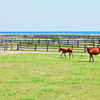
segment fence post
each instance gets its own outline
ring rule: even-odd
[[[99,39],[98,42],[98,46],[99,48],[100,41]]]
[[[40,44],[40,38],[38,41],[38,44]]]
[[[69,40],[67,40],[67,44],[69,44]]]
[[[29,40],[27,43],[27,49],[30,44]]]
[[[93,41],[93,47],[95,47],[95,41]]]
[[[6,50],[6,45],[4,43],[4,53]]]
[[[35,51],[37,51],[37,44],[35,44]]]
[[[72,50],[73,49],[73,45],[71,45]]]
[[[20,43],[18,43],[17,46],[17,50],[21,49],[20,48]]]
[[[49,44],[49,39],[47,43]]]
[[[33,42],[33,37],[32,39],[32,44]]]
[[[46,39],[46,44],[47,42],[47,37]]]
[[[26,37],[25,39],[25,44],[26,42]]]
[[[8,44],[5,45],[6,49],[7,51],[8,49]]]
[[[4,53],[7,49],[7,44],[4,44]]]
[[[11,52],[13,48],[13,44],[11,44]]]
[[[49,44],[47,44],[47,50],[48,52],[48,48]]]
[[[84,45],[84,53],[85,51],[86,53],[85,48],[88,46]]]
[[[60,44],[60,40],[58,38],[58,44]]]
[[[21,47],[21,40],[19,43]]]
[[[100,45],[99,46],[100,42],[100,38],[98,41],[98,43],[97,47],[99,47]]]
[[[79,47],[79,41],[77,39],[77,47]]]
[[[59,44],[59,49],[61,46],[61,44]]]

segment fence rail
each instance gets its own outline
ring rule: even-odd
[[[12,35],[10,34],[6,34],[0,35],[3,39],[7,39],[18,38],[58,38],[58,37],[70,39],[74,38],[78,38],[91,39],[100,39],[100,34],[63,34],[57,33],[59,34],[21,34],[17,35],[13,34]]]
[[[15,50],[19,50],[20,44],[18,43],[0,43],[0,50],[4,51],[4,52],[8,50],[12,50],[10,51]]]
[[[8,50],[12,51],[13,50],[24,50],[39,51],[53,51],[57,52],[60,47],[65,48],[74,48],[72,49],[76,52],[84,52],[84,48],[85,46],[92,47],[99,47],[100,45],[100,44],[99,44],[94,41],[93,41],[89,43],[84,43],[86,42],[82,43],[78,42],[73,44],[64,44],[56,43],[58,44],[54,43],[41,43],[43,44],[39,43],[27,42],[11,43],[0,43],[0,49],[4,51],[4,52]]]
[[[42,44],[51,44],[51,43],[55,44],[59,43],[64,44],[70,44],[83,43],[93,43],[94,42],[99,44],[100,43],[100,39],[0,39],[0,43],[32,43],[37,44],[35,43]]]
[[[12,50],[10,51],[15,50],[35,50],[39,51],[37,50],[41,51],[39,50],[46,51],[58,51],[58,48],[62,47],[65,48],[69,48],[69,47],[73,48],[74,51],[80,52],[84,52],[84,48],[85,46],[92,47],[99,47],[100,45],[100,39],[94,39],[96,40],[92,39],[1,39],[0,42],[1,42],[0,44],[0,48],[2,51],[3,49],[5,53],[6,50]]]

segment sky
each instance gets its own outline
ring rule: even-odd
[[[0,31],[100,31],[100,0],[0,0]]]

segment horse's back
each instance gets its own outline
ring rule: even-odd
[[[100,53],[100,47],[98,48],[99,50]]]
[[[72,48],[60,48],[59,51],[61,50],[63,53],[72,52],[73,51]]]
[[[89,52],[92,54],[97,55],[100,53],[100,50],[97,48],[91,48]]]
[[[74,50],[72,48],[68,48],[68,51],[71,52]]]

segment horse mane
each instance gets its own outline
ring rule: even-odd
[[[64,48],[59,48],[59,50],[62,50]]]
[[[88,50],[92,49],[90,48],[92,47],[87,47]]]

